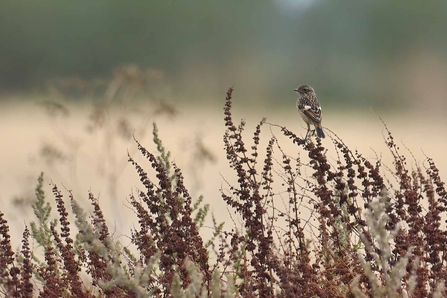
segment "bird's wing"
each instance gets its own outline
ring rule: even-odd
[[[307,105],[306,105],[302,107],[301,111],[315,123],[317,124],[321,124],[322,114],[322,112],[321,107],[314,107]]]

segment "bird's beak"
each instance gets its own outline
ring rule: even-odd
[[[294,91],[299,92],[298,89],[299,88],[295,89],[294,90]]]

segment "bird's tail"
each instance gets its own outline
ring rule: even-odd
[[[325,135],[321,126],[317,126],[315,127],[317,135],[320,138],[325,138]]]

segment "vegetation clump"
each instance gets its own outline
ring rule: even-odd
[[[251,140],[244,137],[246,122],[235,123],[232,116],[232,88],[227,93],[224,111],[225,130],[223,140],[227,161],[235,176],[235,183],[228,183],[221,191],[222,198],[238,219],[233,221],[233,227],[217,223],[213,217],[214,230],[213,239],[204,239],[200,232],[210,208],[200,199],[194,201],[185,185],[182,171],[171,159],[154,126],[154,139],[158,153],[151,153],[135,139],[139,152],[150,162],[150,169],[145,169],[129,155],[129,161],[135,168],[143,188],[129,198],[139,224],[129,233],[133,245],[124,248],[111,234],[98,200],[89,192],[93,213],[87,216],[69,191],[67,201],[55,183],[52,190],[59,216],[56,220],[43,190],[43,173],[39,176],[33,208],[36,218],[23,232],[21,249],[13,253],[8,223],[0,211],[0,293],[6,297],[329,297],[442,297],[446,295],[445,284],[447,277],[447,231],[442,219],[446,217],[447,191],[433,160],[427,157],[424,167],[409,168],[387,127],[386,144],[393,158],[393,166],[385,166],[379,158],[371,160],[347,147],[334,133],[330,136],[338,159],[330,159],[320,139],[305,141],[285,127],[269,124],[264,118],[256,127]],[[266,126],[279,127],[280,134],[272,134],[263,146],[262,131]],[[292,142],[294,154],[286,153],[284,142]],[[72,231],[69,213],[73,214],[77,231]],[[30,246],[30,236],[38,244],[33,250]]]

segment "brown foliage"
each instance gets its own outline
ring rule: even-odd
[[[217,250],[212,250],[205,244],[193,215],[195,209],[192,198],[185,186],[182,171],[174,164],[148,151],[136,140],[139,151],[149,161],[156,178],[152,181],[148,172],[129,156],[129,162],[135,167],[144,188],[129,198],[138,219],[138,226],[130,233],[136,256],[125,249],[120,251],[112,238],[97,199],[90,193],[89,198],[94,210],[89,223],[76,208],[74,198],[69,194],[78,225],[77,244],[71,236],[70,225],[62,194],[54,184],[53,191],[59,215],[59,225],[51,223],[47,237],[52,240],[43,246],[44,260],[38,262],[31,257],[28,227],[23,234],[21,256],[15,255],[11,247],[8,223],[0,212],[0,288],[3,295],[19,297],[137,297],[141,291],[157,297],[172,297],[171,288],[177,277],[184,290],[194,281],[187,263],[192,261],[203,278],[198,286],[207,297],[213,293],[213,271],[218,269],[220,278],[218,287],[225,290],[230,280],[235,283],[234,292],[244,297],[354,297],[352,282],[355,277],[359,278],[359,289],[368,297],[373,297],[372,281],[358,260],[359,251],[384,286],[387,274],[376,260],[375,256],[383,257],[382,250],[365,220],[364,213],[377,198],[386,195],[387,232],[400,228],[391,244],[391,256],[385,261],[394,267],[413,248],[397,298],[410,288],[413,271],[417,279],[413,297],[428,297],[434,294],[439,284],[447,279],[447,232],[442,220],[447,212],[447,192],[434,161],[428,157],[424,167],[409,168],[387,127],[386,143],[393,158],[393,167],[384,166],[379,158],[371,160],[350,149],[334,133],[330,134],[332,141],[324,144],[334,146],[337,159],[329,159],[326,148],[320,140],[303,140],[287,128],[279,126],[281,135],[272,135],[262,149],[262,131],[265,126],[278,127],[263,120],[256,126],[250,146],[244,137],[246,122],[235,123],[232,117],[232,88],[227,93],[224,110],[225,132],[223,137],[224,147],[229,165],[234,171],[236,182],[221,190],[222,198],[239,217],[241,225],[219,232],[216,236]],[[289,155],[280,144],[279,137],[291,142],[296,151]],[[360,234],[371,244],[371,249],[365,249],[365,242],[360,241]],[[39,279],[44,281],[39,286],[33,286]],[[213,262],[209,255],[214,252],[216,257]]]

